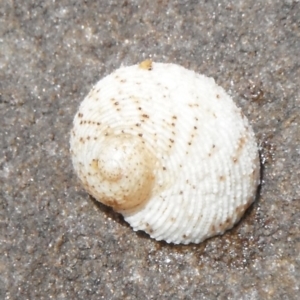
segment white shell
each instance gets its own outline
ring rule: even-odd
[[[258,151],[253,131],[241,111],[223,89],[217,85],[214,80],[174,64],[153,63],[146,61],[139,65],[120,68],[97,83],[82,103],[74,119],[74,125],[71,135],[71,154],[74,167],[86,190],[99,201],[114,208],[124,215],[125,220],[136,230],[143,230],[155,239],[175,243],[198,243],[209,237],[222,233],[233,226],[241,217],[249,205],[254,201],[259,179],[259,162]]]

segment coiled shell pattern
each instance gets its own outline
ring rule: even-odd
[[[254,134],[244,115],[222,88],[217,85],[214,80],[174,64],[155,63],[148,60],[140,64],[127,67],[122,67],[98,82],[83,101],[75,117],[70,142],[73,165],[86,190],[99,201],[112,207],[123,215],[126,221],[136,230],[145,230],[153,239],[179,244],[198,243],[209,237],[223,233],[235,224],[254,200],[259,182],[259,156]]]

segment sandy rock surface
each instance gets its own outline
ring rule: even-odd
[[[300,2],[291,0],[259,1],[252,0],[234,1],[135,1],[80,1],[1,1],[0,6],[0,299],[13,299],[298,299],[300,284],[300,92]],[[263,182],[257,199],[236,227],[222,236],[212,238],[198,245],[176,246],[152,240],[145,233],[134,233],[121,216],[104,206],[95,202],[82,188],[73,170],[69,154],[69,134],[73,118],[81,101],[95,83],[121,65],[132,65],[147,58],[162,62],[176,63],[211,77],[229,93],[251,122],[262,150],[263,170]]]

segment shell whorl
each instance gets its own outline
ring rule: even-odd
[[[131,209],[135,208],[149,199],[151,195],[155,177],[153,171],[155,164],[155,159],[152,153],[147,149],[138,136],[134,136],[127,134],[112,134],[104,137],[102,142],[94,146],[92,152],[93,157],[89,165],[90,169],[89,171],[97,180],[94,184],[97,188],[92,189],[92,193],[96,199],[100,199],[105,204],[110,206],[119,211]]]
[[[113,207],[123,214],[134,230],[144,230],[156,239],[176,243],[197,243],[211,236],[222,233],[233,226],[241,217],[246,209],[254,200],[259,178],[259,159],[254,134],[246,119],[240,110],[222,88],[216,85],[213,79],[197,74],[182,67],[172,64],[151,63],[147,63],[129,67],[120,68],[97,83],[82,103],[74,119],[74,124],[71,136],[71,150],[73,165],[86,190],[99,201]]]

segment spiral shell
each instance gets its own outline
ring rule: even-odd
[[[233,101],[214,80],[174,64],[165,64],[146,61],[137,66],[122,67],[98,82],[83,101],[75,117],[70,142],[73,165],[86,190],[99,201],[110,206],[124,215],[125,220],[136,230],[144,230],[153,238],[177,244],[198,243],[209,237],[223,233],[237,222],[254,199],[259,181],[259,156],[254,134],[245,117]]]

